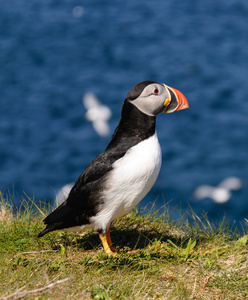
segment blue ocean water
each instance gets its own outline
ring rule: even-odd
[[[1,1],[0,22],[0,190],[6,192],[14,187],[17,203],[24,193],[30,196],[35,195],[36,200],[53,200],[57,192],[63,185],[75,181],[89,162],[106,147],[109,138],[100,138],[84,117],[85,109],[82,104],[82,95],[89,91],[95,93],[102,103],[110,107],[113,113],[110,125],[113,132],[118,122],[123,101],[129,90],[138,82],[149,79],[165,83],[182,91],[189,101],[190,109],[176,113],[158,115],[157,130],[163,153],[163,165],[158,179],[153,189],[142,202],[143,207],[150,201],[156,201],[157,207],[168,201],[171,211],[180,208],[183,214],[189,204],[198,215],[205,210],[211,220],[219,220],[225,215],[230,222],[243,220],[248,217],[248,194],[247,185],[248,163],[248,100],[248,2],[240,0],[175,1],[124,1],[34,0],[24,1]],[[220,181],[229,176],[239,177],[243,183],[242,189],[233,192],[230,201],[218,205],[209,198],[196,202],[192,194],[198,186],[204,184],[217,185]]]

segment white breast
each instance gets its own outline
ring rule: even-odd
[[[127,151],[125,155],[114,163],[113,168],[106,183],[106,189],[103,194],[103,198],[104,204],[100,211],[91,221],[95,224],[95,228],[103,228],[113,220],[124,215],[128,212],[143,199],[144,196],[148,193],[155,182],[159,173],[162,159],[161,156],[161,150],[156,133],[153,136],[141,142]]]

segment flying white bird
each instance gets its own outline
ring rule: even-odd
[[[206,198],[210,198],[215,202],[221,204],[226,202],[230,200],[231,196],[231,191],[235,190],[239,190],[242,186],[242,180],[236,177],[229,177],[221,181],[219,185],[215,187],[214,186],[206,185],[202,185],[197,188],[194,192],[194,197],[198,200],[200,200]]]
[[[98,134],[103,137],[109,136],[110,132],[110,128],[108,122],[112,115],[110,108],[106,106],[101,104],[100,102],[93,93],[86,93],[83,97],[82,101],[87,111],[85,115],[87,121],[92,122],[93,127]]]
[[[61,188],[56,196],[56,197],[54,201],[54,206],[53,204],[54,209],[56,208],[67,199],[68,196],[72,187],[73,187],[73,182],[72,184],[68,184],[64,186]]]

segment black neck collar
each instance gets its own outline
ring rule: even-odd
[[[156,116],[149,116],[140,111],[139,109],[126,99],[123,105],[121,115],[120,121],[108,146],[106,150],[107,150],[113,147],[119,147],[121,146],[125,148],[127,147],[129,148],[150,137],[155,134],[156,120]]]

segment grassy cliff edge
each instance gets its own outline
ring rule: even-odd
[[[200,218],[192,212],[178,220],[172,220],[166,207],[157,211],[152,210],[147,214],[140,214],[134,211],[122,218],[115,221],[111,228],[111,236],[114,246],[119,246],[118,255],[108,257],[102,249],[98,235],[93,231],[86,231],[81,234],[58,232],[51,233],[40,239],[36,237],[43,227],[42,220],[49,209],[43,205],[38,206],[31,200],[25,200],[21,208],[16,211],[1,195],[0,212],[0,280],[1,284],[0,299],[150,299],[248,299],[248,246],[247,223],[241,233],[229,228],[225,223],[214,226],[208,221],[207,217]]]

